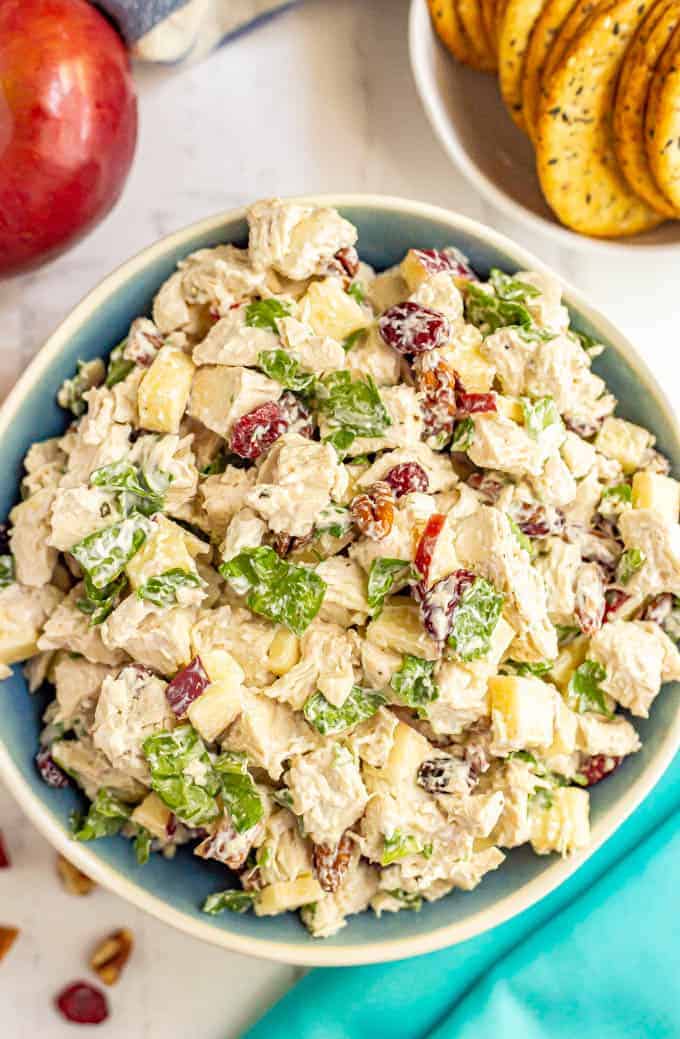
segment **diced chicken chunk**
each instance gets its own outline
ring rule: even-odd
[[[191,630],[196,618],[195,608],[177,606],[167,609],[161,609],[135,595],[130,595],[120,603],[101,626],[103,643],[111,650],[123,650],[140,663],[162,674],[173,675],[191,660]]]
[[[624,512],[619,518],[619,528],[627,549],[639,549],[644,555],[644,564],[632,577],[625,588],[628,592],[639,597],[666,591],[680,597],[680,525],[668,523],[655,509],[632,509]]]
[[[401,384],[396,386],[387,386],[381,389],[380,396],[390,416],[391,424],[380,437],[357,437],[347,453],[351,456],[383,450],[389,448],[411,448],[421,443],[424,426],[424,421],[419,399],[413,387]]]
[[[233,367],[206,365],[197,369],[193,382],[188,412],[210,429],[227,439],[236,421],[264,403],[278,400],[282,391],[281,385],[261,374],[244,367]]]
[[[174,718],[165,695],[166,683],[156,676],[137,666],[131,665],[122,669],[116,677],[110,676],[104,679],[96,707],[92,737],[94,745],[105,754],[112,765],[148,786],[150,779],[150,773],[142,749],[143,741],[155,732],[170,728],[174,725]]]
[[[254,486],[256,477],[255,469],[239,469],[229,465],[222,474],[210,476],[200,483],[199,492],[203,500],[203,506],[208,518],[210,528],[222,540],[233,516],[245,506],[246,496]]]
[[[335,846],[345,831],[361,817],[368,797],[358,766],[349,750],[340,744],[330,743],[308,754],[295,756],[286,776],[286,782],[292,794],[294,812],[302,817],[305,830],[315,843]]]
[[[360,487],[368,487],[377,481],[382,480],[394,467],[410,463],[417,463],[426,473],[428,480],[427,493],[433,494],[452,490],[459,481],[449,456],[440,452],[436,452],[424,443],[420,443],[409,448],[386,451],[380,454],[369,468],[360,476],[358,483]]]
[[[589,657],[602,665],[607,673],[601,684],[602,688],[618,702],[636,716],[647,717],[651,704],[660,691],[662,683],[680,679],[680,654],[674,644],[655,622],[629,621],[613,621],[603,626],[591,639]]]
[[[81,657],[75,657],[60,652],[53,669],[53,680],[56,690],[56,698],[58,705],[58,710],[54,720],[67,726],[84,702],[96,702],[102,683],[107,676],[111,675],[111,669],[105,665],[93,663]]]
[[[39,588],[24,586],[15,582],[0,590],[0,664],[6,666],[27,659],[38,652],[38,643],[43,625],[54,615],[63,594],[53,586],[46,585]],[[56,647],[41,647],[47,649]]]
[[[76,604],[84,595],[84,588],[82,584],[75,587],[50,615],[44,626],[43,632],[38,641],[38,650],[54,650],[61,649],[82,654],[88,661],[114,666],[122,664],[127,657],[121,649],[105,644],[102,638],[102,626],[90,624],[90,617],[79,609]]]
[[[112,766],[105,754],[96,748],[89,737],[75,740],[61,740],[54,743],[51,748],[51,756],[56,763],[76,780],[90,800],[94,800],[99,789],[103,788],[124,801],[134,803],[141,800],[146,792],[145,786],[127,772]]]
[[[299,714],[295,713],[289,706],[256,694],[249,690],[244,690],[242,713],[229,729],[223,742],[225,748],[245,752],[253,764],[265,770],[274,781],[282,776],[284,761],[312,750],[319,744],[315,733]]]
[[[484,468],[498,470],[520,478],[526,475],[540,477],[548,459],[558,451],[564,435],[564,429],[561,424],[555,423],[549,426],[535,439],[522,426],[501,414],[489,413],[478,413],[473,416],[474,436],[468,455],[475,465]]]
[[[34,587],[39,587],[48,583],[51,579],[57,559],[57,552],[48,543],[50,532],[50,514],[54,493],[50,488],[38,492],[25,501],[15,506],[10,513],[10,520],[13,525],[10,541],[15,563],[17,580],[23,584]]]
[[[356,229],[333,209],[289,202],[274,198],[257,203],[248,210],[250,262],[255,270],[273,269],[288,278],[301,279],[323,273],[332,257],[341,249],[353,246],[357,238]]]

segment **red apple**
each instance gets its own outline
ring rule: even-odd
[[[126,48],[112,25],[87,0],[0,0],[0,277],[37,266],[66,249],[104,217],[119,197],[133,158],[137,131],[136,97]]]

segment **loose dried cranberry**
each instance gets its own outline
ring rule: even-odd
[[[173,812],[168,817],[165,828],[165,833],[167,838],[172,838],[177,831],[177,818]]]
[[[191,703],[199,697],[211,682],[202,664],[200,657],[196,656],[185,668],[177,673],[166,688],[166,696],[169,706],[177,717],[181,717],[185,715]]]
[[[434,640],[443,645],[451,631],[454,612],[463,594],[476,581],[476,575],[468,570],[460,569],[428,588],[421,582],[414,587],[414,595],[420,606],[421,619],[426,630]]]
[[[587,780],[587,786],[592,786],[599,782],[607,775],[614,771],[622,761],[622,757],[599,754],[586,759],[579,769],[580,774]]]
[[[629,594],[618,588],[609,588],[605,594],[605,606],[602,624],[604,624],[608,622],[612,614],[616,613],[630,598]]]
[[[279,400],[278,405],[283,419],[287,424],[287,432],[295,433],[308,438],[313,437],[314,426],[312,413],[296,395],[290,391],[285,391]]]
[[[433,514],[428,520],[425,528],[419,540],[414,560],[415,566],[425,583],[429,575],[429,571],[436,543],[445,521],[445,514]]]
[[[350,246],[338,250],[334,257],[338,262],[345,273],[351,277],[355,276],[359,268],[359,257],[356,248]]]
[[[532,502],[522,502],[512,506],[512,517],[520,529],[529,538],[540,538],[555,534],[561,533],[564,528],[564,516],[558,509]]]
[[[651,599],[645,608],[640,618],[645,621],[651,621],[662,627],[673,610],[674,599],[672,593],[663,593]]]
[[[0,869],[4,868],[8,868],[12,865],[6,847],[2,831],[0,831]]]
[[[495,504],[498,500],[506,485],[502,481],[490,476],[484,472],[475,472],[470,475],[467,480],[468,485],[479,493],[485,504]]]
[[[69,786],[69,780],[67,776],[57,765],[54,761],[47,747],[42,747],[37,754],[35,758],[36,767],[42,778],[47,785],[54,788],[64,788]]]
[[[254,409],[236,421],[232,429],[230,444],[231,450],[241,457],[254,461],[288,430],[288,423],[281,409],[277,403],[268,401]]]
[[[92,1024],[99,1024],[108,1018],[109,1012],[107,1001],[103,992],[85,981],[78,981],[68,986],[60,992],[55,1001],[57,1007],[61,1014],[69,1021],[73,1023]]]
[[[443,250],[431,249],[414,249],[413,252],[421,264],[430,275],[442,272],[450,272],[453,276],[471,280],[479,280],[464,254],[453,247],[449,247]]]
[[[444,346],[451,338],[451,329],[447,318],[438,311],[411,301],[406,301],[389,308],[380,318],[378,324],[381,336],[385,343],[403,355],[418,354]]]
[[[416,462],[409,462],[399,464],[388,471],[383,480],[391,487],[395,497],[399,498],[406,494],[416,492],[427,492],[429,487],[429,478],[422,466]]]
[[[497,407],[495,393],[477,393],[459,392],[456,398],[458,417],[464,417],[476,413],[482,413],[497,412]]]

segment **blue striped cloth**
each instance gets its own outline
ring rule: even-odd
[[[293,4],[297,0],[97,0],[97,5],[107,13],[117,25],[135,57],[141,60],[166,64],[176,64],[198,59],[229,40]]]

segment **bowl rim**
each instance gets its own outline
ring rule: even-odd
[[[0,776],[24,812],[45,838],[63,855],[104,887],[164,922],[196,938],[238,953],[299,966],[350,966],[386,962],[431,952],[463,942],[501,924],[541,900],[568,878],[616,831],[663,775],[680,744],[680,701],[655,757],[615,805],[593,826],[589,848],[567,859],[556,859],[537,877],[465,920],[433,929],[424,935],[334,947],[311,941],[309,945],[239,935],[194,918],[137,887],[122,872],[101,860],[91,848],[73,841],[30,787],[0,739]],[[26,395],[74,332],[94,315],[100,302],[155,260],[190,243],[196,237],[245,218],[245,206],[211,216],[165,236],[118,266],[86,295],[51,334],[0,407],[0,438],[14,419]],[[394,218],[403,215],[422,217],[446,226],[453,234],[464,232],[512,257],[519,267],[555,274],[545,263],[498,232],[462,215],[426,203],[390,196],[337,193],[299,196],[288,200],[318,205],[368,208]],[[624,335],[605,317],[589,305],[580,293],[560,277],[565,301],[575,307],[630,365],[643,388],[652,395],[669,421],[675,441],[680,445],[680,425],[658,382]]]
[[[447,155],[460,170],[472,186],[507,216],[552,239],[556,244],[597,254],[606,253],[624,255],[639,254],[640,259],[653,254],[660,256],[680,250],[680,242],[636,242],[635,237],[615,239],[594,237],[579,233],[563,225],[555,218],[551,220],[538,214],[521,202],[514,200],[491,179],[474,160],[461,142],[457,127],[445,110],[441,94],[430,77],[431,70],[423,60],[422,48],[427,32],[433,37],[437,46],[444,48],[431,26],[426,0],[411,0],[409,15],[409,56],[412,73],[424,112],[432,129]]]

